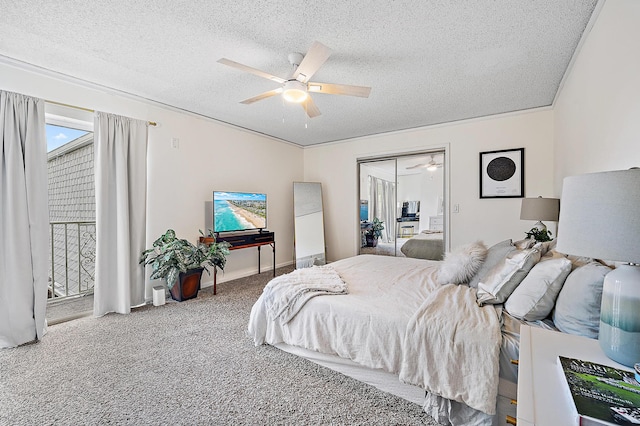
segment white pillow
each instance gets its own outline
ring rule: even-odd
[[[553,320],[556,327],[562,332],[579,335],[596,339],[599,333],[600,313],[603,283],[605,275],[613,269],[595,261],[591,261],[581,266],[579,264],[568,276],[558,296],[553,314]]]
[[[519,319],[530,321],[542,320],[548,316],[552,311],[557,297],[565,280],[571,271],[572,262],[562,254],[551,250],[534,266],[505,302],[505,309],[513,316]]]
[[[507,239],[492,246],[488,249],[486,259],[478,271],[470,281],[469,284],[470,287],[477,288],[479,281],[497,264],[503,261],[506,255],[510,252],[516,249],[511,239]]]
[[[468,283],[483,263],[486,257],[487,251],[487,247],[480,241],[458,247],[450,252],[446,253],[443,261],[438,270],[437,281],[440,284],[455,283],[453,284]]]
[[[540,260],[540,251],[535,247],[527,250],[516,250],[511,252],[500,262],[492,268],[486,276],[482,278],[478,284],[477,299],[478,305],[482,306],[486,304],[497,304],[504,303],[514,290],[524,278],[532,267]]]

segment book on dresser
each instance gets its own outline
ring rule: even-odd
[[[601,425],[640,424],[640,384],[636,380],[633,372],[603,365],[588,361],[560,356],[558,358],[560,368],[565,379],[565,383],[573,401],[574,416],[576,420],[575,424],[580,426]]]

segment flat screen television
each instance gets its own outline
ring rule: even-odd
[[[360,221],[367,221],[368,219],[368,200],[360,200]]]
[[[256,193],[213,191],[213,216],[214,232],[223,232],[240,231],[266,228],[267,222],[267,209],[266,194]]]

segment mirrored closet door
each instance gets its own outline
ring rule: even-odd
[[[445,245],[445,177],[445,151],[435,151],[415,154],[363,160],[359,161],[359,212],[360,234],[360,254],[370,254],[413,257],[438,260],[442,258]]]

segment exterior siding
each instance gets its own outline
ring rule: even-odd
[[[67,296],[77,294],[93,287],[95,264],[95,196],[94,173],[94,155],[93,134],[89,133],[78,140],[50,152],[48,162],[48,185],[50,228],[50,246],[49,273],[50,281],[55,281],[56,296]]]

